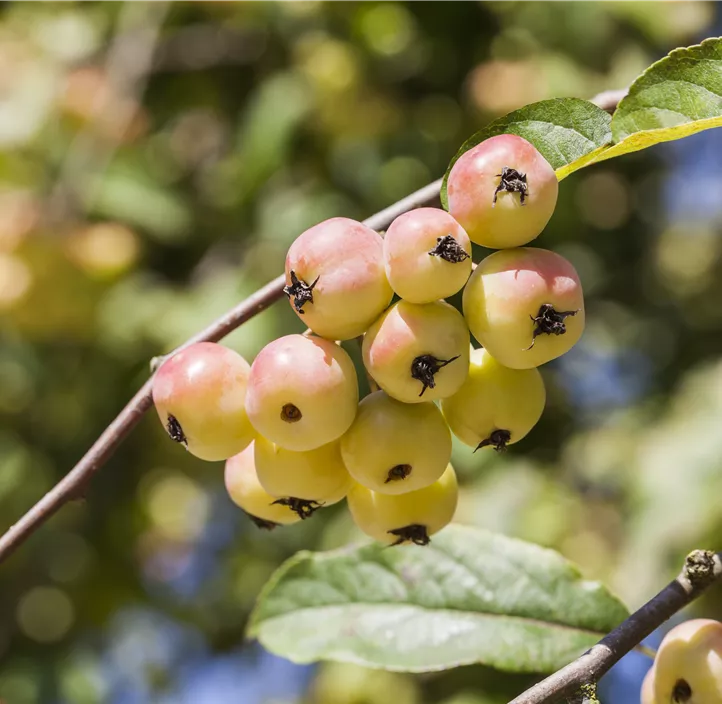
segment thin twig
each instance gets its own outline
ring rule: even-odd
[[[121,443],[130,433],[152,404],[152,377],[141,388],[71,471],[52,489],[0,537],[0,564],[4,560],[66,503],[83,494],[89,480],[95,473],[112,455]],[[218,341],[242,324],[267,308],[281,298],[285,280],[282,274],[179,347],[181,349],[200,341]],[[365,224],[375,230],[383,230],[399,215],[416,207],[437,202],[442,180],[438,179],[366,220]],[[592,102],[599,103],[601,98],[593,98]]]
[[[134,428],[152,404],[152,379],[149,379],[136,394],[72,470],[0,538],[0,563],[4,560],[60,508],[66,503],[83,495],[88,482],[99,468],[105,463]],[[282,275],[267,284],[179,347],[174,352],[200,341],[218,341],[281,298],[286,276]],[[434,203],[438,198],[441,180],[437,180],[364,221],[366,225],[376,230],[383,230],[399,215],[418,206]]]
[[[543,680],[512,700],[509,704],[542,704],[556,702],[572,695],[583,685],[594,684],[616,663],[639,643],[678,611],[702,594],[709,586],[722,578],[722,555],[699,550],[689,554],[680,575],[643,606],[578,659]]]

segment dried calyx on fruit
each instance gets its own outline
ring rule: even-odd
[[[542,414],[546,399],[545,387],[540,373],[536,368],[521,370],[504,367],[484,349],[478,349],[471,353],[469,375],[463,385],[455,394],[441,402],[441,409],[452,432],[465,444],[478,450],[485,447],[490,447],[502,452],[510,444],[517,442],[526,436],[537,423]]]
[[[303,306],[307,303],[313,303],[313,290],[321,277],[317,277],[311,284],[308,284],[297,277],[295,271],[291,270],[290,275],[291,284],[284,286],[283,291],[286,296],[291,300],[297,313],[304,315]]]
[[[353,487],[347,497],[348,505],[355,523],[365,533],[375,539],[390,545],[399,545],[403,543],[428,544],[431,536],[451,522],[456,509],[458,498],[458,487],[455,473],[451,465],[448,465],[442,475],[430,485],[414,491],[395,495],[381,494],[359,484]]]
[[[472,334],[496,360],[507,367],[523,369],[539,366],[567,352],[580,338],[584,328],[584,304],[582,290],[578,275],[572,264],[556,253],[542,249],[526,247],[495,252],[479,262],[464,290],[463,299],[464,315]]]
[[[250,444],[255,434],[246,412],[246,396],[250,367],[243,357],[229,348],[211,342],[204,342],[191,345],[166,359],[155,373],[152,396],[160,420],[171,439],[185,446],[187,450],[199,458],[211,461],[224,460],[240,452]]]
[[[418,304],[429,303],[454,295],[464,286],[471,272],[471,245],[468,235],[461,226],[448,212],[434,208],[420,208],[405,213],[394,220],[385,234],[383,245],[386,276],[394,291],[405,301]]]
[[[383,241],[379,234],[359,222],[346,218],[331,218],[305,231],[291,245],[286,258],[286,291],[292,308],[312,331],[318,335],[333,340],[346,340],[361,335],[390,303],[393,293],[387,279],[384,267]]]
[[[444,300],[426,304],[413,304],[402,300],[394,304],[370,327],[363,340],[362,349],[364,365],[377,384],[391,396],[406,403],[414,403],[437,400],[452,394],[461,386],[468,372],[469,344],[469,330],[461,314]]]
[[[395,494],[404,493],[430,485],[441,476],[450,459],[452,446],[450,432],[439,409],[432,403],[404,404],[390,397],[384,391],[377,391],[364,398],[359,405],[357,416],[349,430],[341,439],[341,450],[344,463],[352,477],[361,484],[382,494]]]
[[[258,433],[283,447],[297,451],[310,450],[337,439],[347,430],[354,418],[358,401],[358,382],[353,362],[345,351],[333,342],[314,336],[288,335],[271,342],[259,352],[251,367],[246,403],[249,419]]]
[[[473,242],[489,248],[500,249],[525,245],[540,234],[553,214],[558,196],[558,181],[553,168],[533,145],[517,135],[505,134],[491,137],[462,154],[452,167],[447,181],[448,211],[466,231]]]
[[[311,450],[298,452],[283,448],[262,437],[258,437],[255,442],[254,461],[259,482],[266,492],[275,498],[274,505],[287,507],[302,519],[308,518],[320,507],[336,503],[344,498],[352,485],[352,481],[343,462],[338,440]]]
[[[293,524],[301,519],[291,508],[276,504],[276,498],[268,493],[261,485],[257,475],[255,461],[255,442],[242,452],[228,459],[225,466],[225,485],[228,493],[233,502],[239,506],[260,529],[270,530],[280,525]]]

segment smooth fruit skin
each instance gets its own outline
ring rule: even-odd
[[[245,404],[250,367],[243,357],[229,348],[211,342],[201,342],[190,346],[164,361],[154,376],[152,397],[161,422],[169,433],[170,415],[179,425],[183,435],[172,433],[193,455],[208,461],[224,460],[240,452],[250,444],[256,434],[246,413]]]
[[[722,623],[708,619],[695,619],[683,623],[672,629],[665,637],[659,647],[653,668],[652,686],[643,687],[644,704],[667,704],[674,701],[680,704],[722,704]]]
[[[312,292],[312,301],[307,301],[299,311],[294,304],[294,297],[288,298],[292,308],[309,328],[318,335],[329,339],[346,340],[361,335],[389,304],[393,294],[384,270],[383,241],[377,232],[354,220],[339,217],[327,220],[305,231],[293,242],[287,254],[285,268],[287,287],[292,284],[291,271],[309,286],[316,282]]]
[[[427,487],[408,493],[397,495],[391,495],[375,492],[359,484],[355,485],[348,494],[347,502],[355,524],[365,533],[376,540],[388,544],[398,543],[398,536],[388,532],[415,525],[425,526],[428,536],[435,534],[451,522],[456,510],[458,499],[458,485],[453,467],[449,464],[439,479]]]
[[[255,465],[260,484],[269,494],[278,498],[292,497],[315,502],[322,505],[330,505],[338,502],[345,498],[353,483],[351,478],[343,462],[338,441],[304,452],[297,452],[284,449],[262,437],[258,437],[254,444],[255,448]]]
[[[477,449],[483,442],[493,440],[492,435],[495,431],[507,431],[511,434],[504,444],[512,444],[524,438],[536,424],[541,416],[546,402],[546,393],[542,376],[536,368],[519,370],[502,366],[484,349],[478,349],[471,353],[469,375],[461,388],[455,394],[441,401],[442,412],[452,432],[465,444]],[[495,443],[489,442],[488,446],[493,447]]]
[[[463,312],[472,334],[500,364],[517,369],[523,369],[539,366],[567,352],[581,337],[585,322],[584,303],[582,289],[577,273],[571,263],[556,253],[539,248],[519,248],[495,252],[480,262],[470,278],[463,295]],[[577,312],[564,318],[565,334],[541,334],[534,338],[535,323],[532,318],[538,316],[542,304],[551,304],[557,312]]]
[[[367,370],[376,383],[391,396],[406,403],[417,403],[437,400],[453,394],[463,383],[468,373],[469,347],[470,338],[468,328],[463,317],[454,307],[443,301],[425,304],[414,304],[399,300],[385,312],[369,329],[364,337],[362,348],[363,361]],[[440,368],[433,376],[434,387],[424,388],[424,382],[412,376],[412,366],[417,357],[429,355],[443,362],[457,358]]]
[[[555,209],[558,193],[558,180],[552,167],[533,145],[517,135],[505,134],[489,138],[463,154],[452,167],[447,181],[448,211],[464,228],[473,242],[489,248],[498,249],[522,246],[537,237],[544,229]],[[504,167],[510,167],[526,175],[527,191],[522,205],[520,192],[500,190],[496,195],[496,203],[494,203],[495,192],[501,181],[500,175]]]
[[[259,434],[284,448],[299,451],[310,450],[338,439],[350,426],[355,416],[358,402],[358,381],[354,366],[348,354],[338,345],[328,340],[312,336],[288,335],[275,340],[264,347],[253,362],[249,378],[246,405],[249,419]]]
[[[341,450],[344,463],[352,477],[359,483],[375,491],[385,494],[401,494],[429,486],[441,476],[451,457],[452,444],[450,432],[439,409],[433,403],[405,404],[390,397],[383,391],[377,391],[364,398],[359,405],[355,421],[341,440]],[[393,468],[403,468],[393,472]]]
[[[255,441],[242,452],[228,459],[225,466],[225,485],[231,500],[250,516],[275,524],[285,525],[295,523],[302,519],[288,506],[274,504],[276,498],[264,490],[258,479],[254,459]]]
[[[384,236],[384,254],[386,275],[394,291],[404,300],[419,304],[428,303],[451,296],[459,291],[467,281],[472,269],[471,244],[468,235],[454,218],[443,210],[435,208],[419,208],[403,214],[392,222]],[[440,249],[442,255],[445,242],[447,247],[458,248],[457,257],[450,253],[443,256],[430,253]],[[439,239],[451,237],[454,241],[446,240],[439,244]]]
[[[654,681],[656,677],[656,671],[653,664],[645,676],[641,687],[640,698],[641,704],[655,704],[654,691]]]

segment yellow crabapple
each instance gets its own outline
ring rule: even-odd
[[[392,222],[384,236],[384,254],[386,275],[394,291],[403,299],[412,303],[428,303],[451,296],[459,291],[467,281],[472,269],[471,246],[468,235],[452,216],[441,209],[426,207],[412,210],[401,215]]]
[[[463,317],[454,307],[443,301],[424,304],[414,304],[402,300],[394,304],[368,329],[362,344],[362,354],[365,367],[377,384],[391,396],[406,403],[433,401],[453,394],[462,384],[468,374],[469,345],[470,341],[469,330]]]
[[[189,452],[202,459],[210,461],[224,460],[240,452],[250,444],[255,434],[246,412],[245,404],[250,367],[243,357],[229,348],[210,342],[201,342],[189,346],[164,361],[154,376],[152,397],[160,419],[171,439],[184,445]]]
[[[441,409],[451,431],[464,443],[477,449],[488,446],[501,450],[525,437],[537,423],[544,409],[546,398],[545,385],[537,368],[525,369],[512,369],[501,365],[484,349],[478,349],[471,353],[469,375],[457,393],[441,401]]]
[[[254,443],[255,449],[254,459],[259,482],[268,493],[276,497],[279,504],[290,508],[302,518],[307,518],[319,507],[336,503],[345,498],[353,482],[342,460],[339,442],[335,441],[311,450],[299,452],[285,449],[259,436]]]
[[[452,167],[447,182],[448,211],[464,228],[472,241],[485,247],[496,249],[522,246],[537,237],[545,227],[555,209],[558,193],[558,181],[553,168],[532,144],[517,135],[505,134],[491,137],[464,153]]]
[[[405,404],[389,396],[384,391],[377,391],[364,398],[359,405],[355,421],[341,439],[341,450],[345,466],[355,481],[378,492],[386,494],[399,494],[422,488],[431,484],[439,478],[450,460],[452,447],[451,434],[440,411],[433,403]]]
[[[338,217],[325,221],[303,232],[292,244],[287,254],[285,267],[286,285],[284,289],[292,308],[313,332],[322,337],[337,340],[345,340],[361,335],[366,329],[390,303],[393,293],[384,272],[383,241],[377,232],[354,220]]]
[[[709,619],[694,619],[678,625],[668,632],[658,648],[650,677],[651,683],[645,683],[642,692],[642,704],[722,704],[722,623]]]
[[[258,479],[254,460],[255,442],[252,442],[245,450],[227,460],[225,466],[225,486],[232,501],[244,511],[259,528],[270,530],[279,525],[286,525],[300,521],[301,517],[289,506],[276,503],[277,499],[264,490]]]
[[[655,668],[653,664],[645,676],[641,687],[640,698],[641,704],[655,704],[654,691],[654,682],[656,675]]]
[[[249,378],[246,405],[249,419],[258,433],[285,448],[300,451],[310,450],[339,438],[348,428],[354,419],[358,402],[358,381],[354,366],[348,354],[337,344],[319,337],[294,334],[276,339],[262,349],[253,362]]]
[[[536,367],[567,352],[581,338],[585,321],[583,293],[578,275],[572,264],[560,255],[544,249],[524,247],[496,252],[483,259],[476,268],[465,288],[463,298],[463,312],[472,334],[497,361],[505,366],[517,369]]]
[[[438,532],[452,521],[456,510],[458,499],[458,485],[453,467],[449,464],[441,476],[431,485],[404,494],[392,495],[375,492],[360,484],[354,485],[347,497],[347,502],[355,524],[366,534],[378,541],[392,545],[410,542],[423,546],[430,542],[430,536]]]

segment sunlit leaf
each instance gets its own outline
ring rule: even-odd
[[[391,670],[420,672],[444,669],[470,663],[482,663],[507,671],[551,672],[575,658],[626,617],[627,610],[602,584],[583,580],[576,568],[557,553],[532,544],[469,527],[451,526],[435,537],[428,547],[409,546],[390,549],[377,544],[326,553],[301,552],[280,568],[261,595],[250,624],[250,633],[271,651],[301,664],[321,660],[338,660]]]

